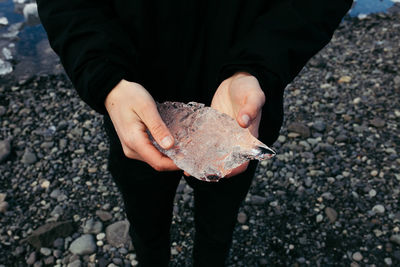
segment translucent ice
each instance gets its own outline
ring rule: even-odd
[[[267,146],[255,138],[247,129],[241,128],[235,120],[226,114],[221,113],[216,110],[199,103],[191,102],[187,104],[176,102],[166,102],[161,104],[157,104],[160,114],[175,139],[175,143],[174,147],[168,150],[163,150],[153,139],[153,144],[163,153],[170,157],[178,167],[195,177],[202,180],[209,181],[217,181],[228,174],[235,168],[251,159],[261,160],[273,157],[276,153]]]

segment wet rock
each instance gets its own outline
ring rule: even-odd
[[[29,265],[33,265],[36,261],[37,256],[36,258],[36,252],[33,252],[31,253],[30,254],[27,260],[26,259],[26,264]]]
[[[256,195],[252,195],[254,196],[251,196],[250,201],[252,204],[257,205],[261,205],[266,203],[267,199],[268,198]]]
[[[106,211],[98,210],[97,209],[96,214],[100,219],[100,220],[104,222],[108,221],[112,219],[112,214]]]
[[[33,246],[38,249],[42,247],[50,247],[56,238],[69,236],[74,230],[74,227],[71,221],[65,221],[61,222],[51,222],[41,226],[32,232],[32,234],[26,240]]]
[[[372,212],[373,211],[378,214],[384,214],[385,210],[384,206],[380,204],[376,205],[372,208]]]
[[[308,138],[310,135],[310,130],[307,126],[302,123],[298,122],[292,122],[288,127],[288,131],[300,134],[303,138]]]
[[[40,248],[40,253],[45,256],[50,256],[52,253],[51,249],[45,247],[41,247],[43,248]]]
[[[244,224],[247,220],[247,215],[243,212],[239,212],[237,218],[238,222],[242,224]]]
[[[129,222],[125,220],[124,221],[120,221],[112,224],[107,227],[106,230],[106,238],[108,243],[115,247],[121,247],[128,244],[130,240],[129,231]]]
[[[11,152],[11,146],[9,141],[7,140],[3,140],[1,141],[0,142],[0,163],[4,162],[7,159]]]
[[[377,128],[381,128],[385,126],[385,121],[380,118],[375,118],[371,120],[370,119],[370,124],[375,127]]]
[[[361,261],[363,258],[362,254],[359,252],[355,252],[352,256],[353,260],[357,261]]]
[[[69,263],[67,266],[68,267],[80,267],[82,266],[82,262],[78,259],[74,261]]]
[[[9,207],[9,206],[8,202],[4,201],[2,202],[0,202],[0,213],[5,213]]]
[[[328,218],[332,224],[333,223],[337,220],[338,215],[336,211],[336,210],[330,207],[326,207],[328,208],[325,208],[325,213]]]
[[[315,123],[314,121],[313,127],[316,131],[321,132],[325,131],[326,127],[326,124],[322,121],[316,121]]]
[[[400,246],[400,234],[395,234],[397,235],[393,235],[390,237],[390,241]]]
[[[103,227],[103,225],[100,221],[96,221],[92,218],[88,220],[87,220],[83,228],[83,232],[86,234],[97,234],[101,232]]]
[[[73,253],[73,254],[82,255],[86,255],[94,253],[96,250],[96,245],[93,236],[89,234],[85,234],[73,241],[70,246],[69,251]]]
[[[35,163],[37,161],[37,157],[36,157],[35,153],[32,152],[28,150],[25,150],[25,151],[21,159],[21,162],[27,165],[29,165]]]

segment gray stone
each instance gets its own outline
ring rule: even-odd
[[[392,259],[388,257],[384,259],[385,264],[389,266],[391,266],[393,263]]]
[[[92,218],[88,219],[90,220],[87,220],[83,228],[83,233],[88,234],[97,234],[101,232],[103,227],[103,225],[100,221],[96,221]]]
[[[5,107],[1,105],[0,106],[0,117],[4,115],[6,112],[7,111]]]
[[[40,248],[40,253],[45,256],[50,256],[52,252],[51,249],[45,247],[41,247],[43,248]]]
[[[325,209],[325,213],[328,218],[329,219],[331,223],[333,223],[337,220],[338,214],[333,208],[329,207],[328,207],[326,208]]]
[[[64,212],[63,208],[59,205],[55,206],[55,207],[50,214],[52,217],[53,215],[53,217],[62,215]]]
[[[375,127],[377,128],[381,128],[385,126],[385,121],[380,118],[375,118],[371,120],[370,119],[370,124]]]
[[[72,242],[68,250],[74,254],[81,255],[86,255],[94,253],[96,250],[96,246],[95,241],[92,235],[88,234],[85,234],[78,238]]]
[[[315,123],[314,121],[313,127],[316,131],[321,132],[325,131],[326,127],[326,124],[322,121],[316,121]]]
[[[21,162],[27,165],[29,165],[34,163],[38,160],[37,159],[36,155],[32,152],[28,150],[25,150],[25,151],[22,157]]]
[[[395,234],[397,235],[393,235],[390,237],[390,241],[400,246],[400,234]]]
[[[47,266],[53,266],[55,261],[54,257],[53,256],[49,256],[48,258],[47,256],[44,260],[44,264]]]
[[[300,134],[303,138],[308,138],[310,135],[310,131],[308,127],[302,123],[298,122],[292,122],[288,127],[288,131]]]
[[[122,221],[119,221],[110,225],[106,228],[106,238],[108,243],[115,247],[121,247],[128,244],[130,240],[129,231],[129,222],[126,220]]]
[[[5,193],[0,193],[0,203],[4,201],[5,201],[5,200],[7,196],[7,194]]]
[[[238,222],[242,224],[243,224],[247,221],[247,217],[246,213],[243,212],[239,212],[237,218]]]
[[[26,264],[29,265],[33,265],[36,261],[36,252],[34,252],[30,253],[30,254],[27,260],[26,259]]]
[[[81,261],[78,259],[68,264],[67,267],[81,267],[82,265]]]
[[[106,211],[98,210],[97,209],[96,214],[100,219],[100,220],[104,222],[108,221],[112,219],[112,214]]]
[[[251,196],[250,201],[252,204],[257,205],[261,205],[266,203],[267,199],[264,197],[256,195],[252,195],[254,196]]]
[[[0,202],[0,213],[5,213],[7,210],[9,206],[8,202],[4,201],[2,202]]]
[[[373,211],[378,214],[383,214],[385,211],[385,209],[383,205],[379,204],[377,205],[376,205],[372,208],[372,212]]]
[[[352,256],[353,260],[357,261],[361,261],[363,258],[362,254],[359,252],[355,252]]]
[[[1,141],[0,142],[0,163],[1,163],[7,159],[11,152],[11,146],[9,141],[7,140],[3,140]]]

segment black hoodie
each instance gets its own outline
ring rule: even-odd
[[[186,102],[193,101],[210,104],[214,93],[221,82],[237,71],[247,71],[258,79],[266,97],[260,128],[260,139],[267,144],[272,144],[278,136],[283,117],[283,91],[287,84],[291,82],[308,60],[328,43],[335,29],[351,6],[353,0],[160,0],[37,0],[40,18],[47,33],[51,46],[60,58],[65,70],[82,99],[95,110],[106,115],[104,100],[112,88],[122,79],[139,83],[147,89],[156,101],[162,102],[166,100]]]

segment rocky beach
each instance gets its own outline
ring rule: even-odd
[[[392,12],[346,18],[336,32],[330,44],[314,57],[285,91],[285,121],[278,139],[272,147],[278,152],[275,158],[260,163],[250,191],[240,210],[228,266],[400,266],[400,12],[397,4]],[[130,243],[122,199],[107,169],[108,143],[102,128],[102,118],[81,101],[63,71],[51,74],[23,75],[13,72],[0,76],[0,267],[17,266],[137,266],[135,249]],[[190,266],[194,232],[192,189],[182,180],[176,194],[172,229],[171,266]]]

